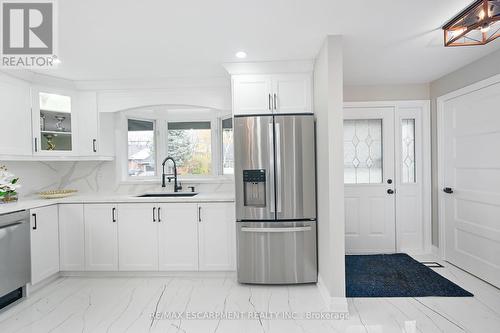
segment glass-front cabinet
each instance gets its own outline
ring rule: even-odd
[[[33,123],[34,145],[34,152],[39,153],[63,155],[68,154],[74,151],[74,137],[75,120],[71,94],[57,93],[39,90],[33,90]]]

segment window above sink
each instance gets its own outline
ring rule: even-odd
[[[233,170],[233,152],[232,117],[229,112],[203,108],[157,106],[159,107],[147,107],[119,112],[119,131],[121,139],[117,141],[117,152],[121,152],[117,158],[121,172],[121,181],[125,183],[135,183],[160,182],[162,170],[161,161],[168,156],[174,157],[180,182],[198,182],[232,180]],[[168,163],[166,167],[166,173],[173,173],[172,164]]]

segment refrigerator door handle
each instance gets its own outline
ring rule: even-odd
[[[270,165],[269,176],[270,174],[269,181],[266,183],[274,185],[274,156],[273,151],[274,153],[273,140],[274,134],[273,127],[273,123],[269,123],[268,126],[268,138],[269,148],[268,146],[269,156]],[[273,195],[270,199],[270,212],[274,213],[275,211],[275,202],[274,197]],[[269,192],[273,193],[273,190]]]
[[[281,184],[282,180],[281,173],[281,143],[280,124],[276,122],[275,126],[276,132],[276,198],[277,213],[282,211],[282,188]]]
[[[282,233],[299,232],[303,232],[310,231],[312,230],[311,226],[307,226],[303,227],[292,227],[270,228],[262,228],[242,227],[241,230],[243,232],[264,233]]]

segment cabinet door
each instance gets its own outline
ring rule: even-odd
[[[158,228],[157,205],[136,203],[130,204],[122,204],[118,205],[119,215],[118,231],[119,247],[119,271],[153,271],[158,270]]]
[[[59,250],[58,227],[58,209],[56,205],[39,208],[30,210],[31,216],[31,283],[35,284],[51,276],[59,271]]]
[[[198,270],[198,229],[197,208],[196,204],[185,203],[177,204],[163,204],[159,206],[159,271],[177,270],[186,271],[194,271]]]
[[[85,229],[84,226],[84,213],[83,204],[60,204],[58,208],[59,210],[59,238],[60,260],[60,271],[83,271],[85,267],[84,247],[85,249],[84,238]]]
[[[199,265],[201,271],[226,271],[235,269],[234,260],[236,251],[235,240],[235,220],[234,203],[208,203],[199,205]]]
[[[82,156],[90,156],[97,155],[100,144],[98,136],[98,129],[99,125],[97,107],[97,96],[95,92],[79,92],[76,97],[76,106],[75,111],[78,115],[78,131],[76,134],[76,140],[78,144],[78,154]]]
[[[242,75],[240,76],[234,76],[232,80],[232,86],[233,112],[235,115],[256,114],[272,114],[272,100],[271,92],[272,88],[271,83],[271,77],[267,75]]]
[[[2,129],[0,132],[0,155],[32,155],[31,110],[30,86],[22,81],[13,79],[3,74],[0,74],[0,116],[2,120]]]
[[[115,205],[103,204],[84,204],[85,230],[85,270],[90,271],[118,271],[118,229],[117,225],[118,221],[118,213]]]
[[[76,151],[74,132],[79,131],[75,125],[74,98],[73,93],[68,91],[55,91],[51,89],[41,88],[34,88],[32,91],[32,116],[34,144],[34,153],[38,155],[48,155],[61,156],[74,155]]]
[[[285,74],[281,75],[277,75],[273,76],[273,104],[274,112],[281,113],[313,113],[312,106],[312,80],[310,74]]]

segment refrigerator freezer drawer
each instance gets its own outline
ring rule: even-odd
[[[238,282],[254,284],[282,284],[313,283],[317,282],[317,260],[316,221],[305,221],[301,222],[245,222],[237,223],[238,275]]]

